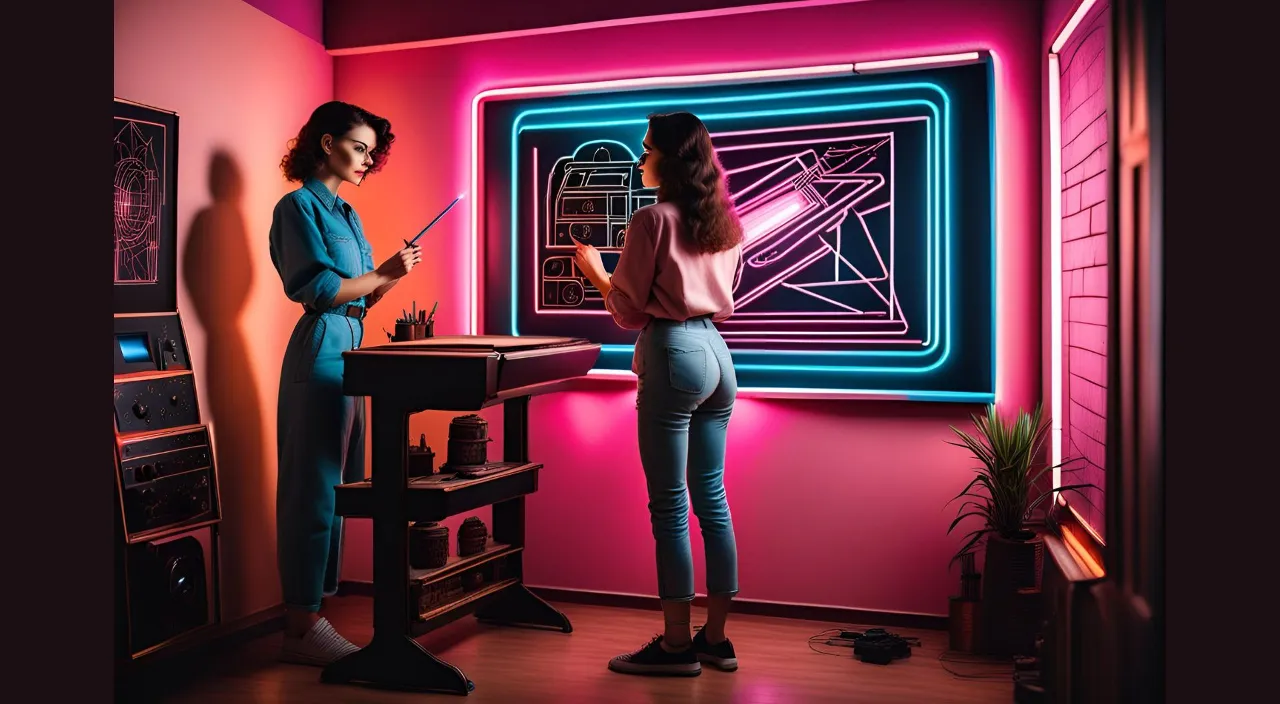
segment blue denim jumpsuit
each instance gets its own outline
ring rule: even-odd
[[[285,606],[318,611],[322,597],[337,592],[342,542],[342,518],[334,516],[335,485],[364,479],[364,444],[365,406],[362,398],[343,395],[343,352],[359,348],[364,332],[362,319],[343,314],[349,306],[365,306],[362,298],[337,307],[333,305],[342,278],[354,278],[374,270],[372,251],[355,210],[316,179],[308,179],[302,187],[284,196],[275,207],[269,238],[271,256],[288,298],[302,305],[304,310],[293,330],[284,355],[279,386],[277,425],[278,437],[277,534],[278,563]]]

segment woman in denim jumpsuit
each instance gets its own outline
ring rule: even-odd
[[[288,343],[281,368],[278,402],[277,552],[286,616],[286,630],[281,659],[290,662],[322,666],[357,649],[318,614],[323,598],[337,591],[342,542],[342,519],[334,515],[335,485],[364,479],[364,399],[343,395],[343,352],[359,348],[364,338],[364,313],[421,259],[418,248],[404,248],[375,269],[372,251],[355,210],[336,194],[343,181],[357,185],[383,165],[394,137],[386,120],[356,106],[336,101],[317,107],[280,164],[287,178],[303,185],[280,199],[274,210],[269,240],[272,260],[288,298],[302,307]]]

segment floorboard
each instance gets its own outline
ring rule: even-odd
[[[639,647],[662,626],[659,611],[560,603],[556,605],[571,618],[574,633],[487,626],[467,617],[418,639],[431,652],[462,669],[477,686],[469,697],[384,691],[355,686],[322,684],[318,669],[275,662],[282,634],[273,632],[189,666],[161,668],[142,677],[140,690],[127,701],[166,704],[207,704],[227,702],[269,704],[371,704],[425,701],[630,703],[689,702],[747,704],[779,704],[832,702],[882,704],[1004,704],[1012,701],[1012,666],[945,652],[948,634],[935,630],[888,629],[901,635],[921,638],[911,657],[882,666],[855,661],[851,649],[810,640],[827,629],[858,626],[746,615],[731,616],[728,632],[738,651],[740,670],[727,674],[708,667],[696,678],[663,678],[620,675],[606,669],[610,656]],[[325,612],[340,632],[361,646],[372,637],[372,601],[365,596],[331,598]],[[700,624],[706,612],[694,608],[694,624]]]

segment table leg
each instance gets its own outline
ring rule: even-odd
[[[554,628],[566,633],[572,632],[572,626],[567,616],[528,590],[522,582],[505,591],[500,597],[475,612],[477,619],[483,622],[496,624]],[[508,462],[528,462],[528,409],[530,397],[524,396],[504,401],[504,444],[503,461]],[[496,542],[517,546],[524,546],[525,496],[493,504],[493,537]],[[523,580],[522,565],[523,551],[512,556],[509,563],[516,577]]]
[[[465,695],[475,687],[460,669],[437,658],[414,640],[410,628],[408,544],[408,526],[406,510],[408,426],[411,409],[387,400],[373,400],[371,422],[374,513],[373,569],[374,573],[374,636],[369,645],[325,667],[321,679],[328,683],[361,683],[379,687],[420,691],[439,691]]]

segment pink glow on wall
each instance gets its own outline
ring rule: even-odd
[[[472,99],[483,91],[521,86],[818,65],[990,50],[996,59],[998,226],[1003,235],[998,256],[998,391],[1001,408],[1029,408],[1039,400],[1040,295],[1039,239],[1041,15],[1038,4],[1014,0],[901,0],[817,7],[452,45],[336,58],[336,95],[391,117],[397,136],[395,151],[376,183],[351,194],[377,252],[388,253],[434,215],[431,204],[471,185]],[[957,405],[752,398],[744,392],[731,422],[727,483],[741,550],[742,598],[944,615],[957,581],[946,565],[958,542],[945,532],[951,515],[942,509],[970,477],[971,459],[947,442],[976,409]],[[539,490],[528,502],[527,580],[534,585],[654,594],[653,547],[635,435],[634,387],[602,378],[600,389],[536,398],[531,406],[531,455],[544,464]],[[401,304],[441,301],[437,317],[440,334],[469,330],[471,239],[466,217],[433,227],[422,266],[370,314],[369,331],[390,323]],[[442,452],[449,413],[423,413],[413,419],[413,436],[421,432]],[[369,570],[356,570],[356,552],[368,550],[368,537],[348,542],[347,579],[370,579]],[[485,411],[494,438],[491,453],[501,452],[501,411]],[[582,45],[617,47],[581,62]],[[873,581],[862,578],[872,568],[886,575]],[[772,42],[778,37],[802,37],[804,41]],[[694,522],[695,555],[702,550]],[[656,36],[663,50],[647,51]]]

